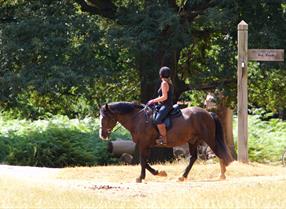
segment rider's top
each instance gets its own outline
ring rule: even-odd
[[[171,109],[173,105],[174,89],[174,88],[172,84],[168,82],[169,86],[169,88],[167,98],[165,101],[158,103],[165,106],[169,109],[170,107]],[[162,91],[161,86],[158,91],[159,96],[162,96]]]

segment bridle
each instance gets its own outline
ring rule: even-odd
[[[153,110],[150,106],[146,105],[145,106],[141,111],[143,110],[144,112],[145,124],[149,123],[149,122],[150,116],[149,118],[150,111],[152,115],[153,111]]]
[[[121,126],[115,127],[119,124],[118,121],[113,118],[115,117],[111,117],[110,114],[111,113],[112,114],[111,110],[110,112],[109,110],[110,113],[109,114],[105,113],[103,114],[110,118],[114,123],[115,121],[115,126],[112,128],[107,128],[106,130],[108,135],[109,135],[113,132],[117,131],[120,127]],[[101,125],[101,123],[99,128],[102,129],[103,127]],[[116,128],[114,131],[113,129],[116,127]]]
[[[117,130],[122,127],[120,126],[116,126],[119,124],[117,120],[112,117],[111,114],[113,114],[109,109],[109,111],[104,113],[107,117],[109,117],[114,123],[115,121],[115,126],[112,128],[107,128],[106,130],[108,135],[109,135],[113,132],[117,131]],[[144,112],[145,124],[149,123],[149,122],[148,118],[149,120],[148,114],[153,111],[151,107],[147,105],[145,105],[144,108],[137,112],[133,117],[134,118],[138,116],[141,112]],[[103,128],[100,123],[100,127],[98,128],[102,129]]]

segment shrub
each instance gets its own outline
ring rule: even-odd
[[[260,115],[249,115],[248,120],[248,148],[249,160],[263,163],[267,163],[281,160],[281,156],[283,152],[286,148],[286,122],[284,122],[279,119],[271,119],[267,121],[263,121],[260,119]],[[235,142],[237,145],[237,117],[234,120],[234,134]]]
[[[65,117],[59,116],[53,118],[50,120],[40,120],[32,122],[31,121],[19,120],[9,121],[7,126],[2,126],[1,132],[0,153],[0,160],[3,162],[14,165],[24,165],[35,166],[56,167],[75,166],[98,165],[102,165],[118,162],[107,151],[107,146],[106,142],[102,141],[98,138],[98,127],[97,120],[87,119],[81,121],[79,120],[70,120]]]

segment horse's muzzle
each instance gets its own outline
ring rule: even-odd
[[[104,131],[101,127],[99,130],[99,137],[103,140],[108,140],[109,134],[109,132],[108,131]]]

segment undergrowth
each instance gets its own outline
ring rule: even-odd
[[[64,116],[55,116],[48,120],[39,120],[33,121],[12,119],[14,120],[8,120],[4,118],[0,118],[0,162],[15,165],[25,165],[51,167],[80,166],[103,165],[117,163],[117,159],[107,152],[107,141],[100,140],[98,136],[99,128],[98,119],[87,118],[83,120],[74,119],[70,119]],[[122,131],[116,133],[114,137],[127,137],[127,131],[119,129]]]
[[[280,161],[283,151],[286,150],[286,123],[279,119],[272,119],[265,121],[261,120],[259,115],[249,115],[248,120],[248,148],[249,160],[252,161],[264,163],[275,162]],[[237,146],[237,119],[235,116],[234,121],[234,132],[233,130],[235,143]]]
[[[115,164],[119,161],[111,155],[107,150],[107,141],[103,141],[98,137],[99,125],[98,119],[86,118],[82,120],[76,119],[70,119],[64,116],[53,116],[52,118],[32,121],[28,120],[12,119],[5,117],[0,117],[0,163],[15,165],[22,165],[52,167],[79,166],[87,166]],[[261,121],[257,115],[253,115],[249,117],[249,137],[248,141],[249,159],[251,161],[266,163],[280,161],[282,153],[286,148],[286,123],[278,119],[272,119],[268,121]],[[120,127],[112,135],[111,139],[122,138],[126,139],[130,137],[128,131]],[[235,144],[237,144],[237,118],[234,118],[234,132]]]

